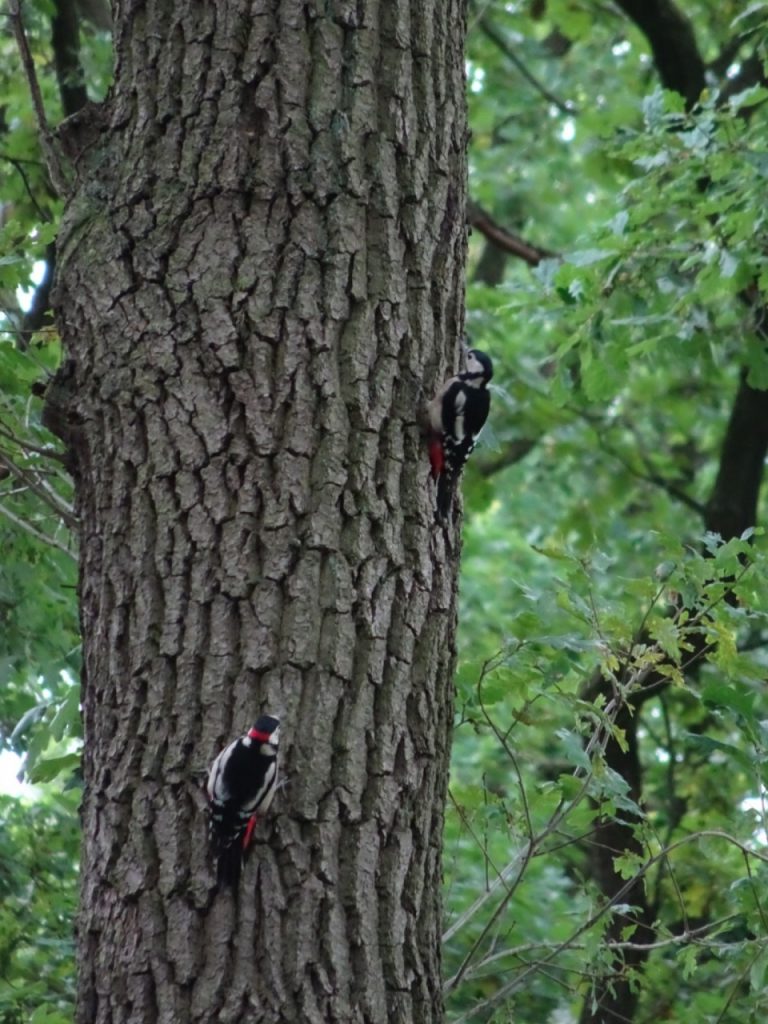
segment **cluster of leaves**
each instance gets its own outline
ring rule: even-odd
[[[75,791],[40,793],[33,800],[0,797],[0,929],[0,1021],[4,1024],[69,1024],[74,999],[73,940],[79,834],[76,811],[79,794]]]
[[[511,616],[501,652],[480,671],[470,657],[459,675],[461,702],[447,839],[451,920],[447,933],[446,955],[457,1020],[468,1020],[503,989],[521,1020],[544,1019],[559,1006],[577,1007],[595,973],[633,937],[630,928],[619,943],[601,941],[617,905],[609,905],[590,882],[584,853],[597,819],[636,816],[642,852],[617,856],[617,865],[627,882],[627,905],[635,881],[641,879],[658,910],[655,985],[643,985],[649,1010],[640,1020],[658,1020],[658,1006],[688,1008],[693,991],[711,1002],[713,976],[721,993],[744,972],[759,992],[762,978],[754,968],[768,948],[759,883],[768,863],[764,792],[766,744],[765,651],[749,641],[764,634],[767,602],[765,545],[742,540],[722,545],[707,537],[711,552],[669,550],[670,558],[659,567],[664,578],[624,576],[602,556],[584,557],[553,547],[537,553],[545,585],[517,582],[517,604],[530,607]],[[605,763],[604,749],[607,738],[625,742],[615,723],[617,709],[641,693],[651,673],[669,678],[671,687],[644,708],[638,730],[647,771],[643,809],[636,804],[624,779]],[[596,667],[615,680],[615,700],[604,705],[583,699],[584,675]],[[709,662],[698,687],[686,681],[685,666],[701,632],[706,636]],[[679,959],[684,961],[689,987],[680,992],[673,976]],[[707,968],[696,978],[699,959]],[[544,622],[556,632],[542,635]]]

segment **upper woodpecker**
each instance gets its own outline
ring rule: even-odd
[[[216,758],[210,768],[207,785],[207,790],[210,801],[210,835],[217,861],[217,875],[220,888],[225,885],[237,885],[243,860],[251,839],[257,816],[266,812],[271,804],[277,785],[278,764],[279,720],[271,715],[262,715],[246,735],[230,743]]]
[[[433,478],[437,479],[437,518],[445,519],[448,515],[456,482],[487,419],[490,405],[490,394],[487,387],[493,375],[493,365],[488,355],[475,349],[467,351],[466,370],[447,380],[428,406],[430,426],[430,458]]]

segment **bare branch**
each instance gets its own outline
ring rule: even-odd
[[[534,246],[503,228],[478,204],[470,200],[467,204],[467,218],[470,225],[504,251],[522,259],[530,265],[536,267],[543,259],[558,258],[558,255],[542,247]]]
[[[34,66],[34,62],[24,28],[21,12],[21,0],[9,0],[8,10],[21,60],[30,92],[37,122],[39,139],[51,183],[59,194],[66,194],[68,186],[52,141],[52,136],[43,105],[42,95]]]

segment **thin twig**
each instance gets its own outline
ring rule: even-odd
[[[38,530],[28,522],[17,516],[13,513],[0,501],[0,513],[17,526],[37,540],[62,552],[77,562],[77,556],[68,548],[51,536]]]
[[[576,768],[572,774],[578,779],[584,772],[581,788],[570,801],[561,801],[540,833],[526,842],[522,850],[503,870],[489,892],[477,900],[443,936],[444,942],[474,916],[500,884],[504,884],[506,891],[455,973],[443,986],[444,993],[448,993],[459,985],[478,950],[488,934],[508,905],[523,877],[528,863],[537,853],[541,845],[559,826],[568,813],[578,805],[587,793],[593,777],[591,763],[589,769]],[[622,705],[622,700],[611,700],[601,714],[601,721],[591,737],[585,749],[586,757],[591,758],[592,753],[603,754],[612,734],[611,727]],[[480,694],[484,677],[498,664],[498,655],[484,663],[478,682],[478,691]],[[505,879],[514,872],[515,876],[508,888]],[[530,817],[527,821],[532,831]]]
[[[22,482],[47,505],[73,531],[78,528],[78,521],[72,509],[67,504],[36,476],[21,468],[0,450],[0,464],[6,467],[14,477]]]
[[[608,940],[605,944],[607,948],[618,950],[628,950],[648,952],[694,942],[706,948],[717,943],[705,941],[708,934],[738,918],[738,914],[734,913],[707,923],[695,929],[687,929],[679,935],[674,935],[649,943],[639,943],[628,941]],[[467,978],[477,977],[482,969],[510,957],[520,957],[540,949],[551,950],[557,948],[558,943],[543,940],[510,948],[486,957],[468,972]],[[581,951],[588,947],[583,943],[574,943],[568,948]]]
[[[443,986],[444,995],[458,986],[469,968],[475,954],[508,905],[524,875],[528,863],[533,853],[532,844],[527,842],[516,876],[476,939],[460,965],[457,971]],[[501,874],[498,881],[502,881]]]
[[[555,946],[545,957],[529,966],[518,976],[499,988],[493,995],[473,1006],[470,1011],[457,1019],[453,1024],[465,1024],[472,1018],[497,1005],[512,993],[520,988],[530,975],[552,961],[562,952],[573,947],[576,940],[590,929],[613,907],[621,902],[644,875],[657,863],[678,848],[703,838],[718,838],[730,843],[747,855],[755,858],[764,863],[768,863],[768,855],[749,848],[743,843],[730,834],[718,829],[706,829],[680,838],[658,854],[652,857],[601,907],[586,921],[576,928],[569,938]]]
[[[760,901],[756,884],[751,869],[748,857],[744,853],[743,856],[755,904],[762,923],[764,933],[768,935],[768,922],[762,905]]]
[[[28,452],[41,455],[63,464],[67,463],[65,457],[59,452],[51,448],[46,448],[35,445],[17,436],[11,431],[0,425],[0,436],[3,436]]]
[[[502,733],[491,718],[482,699],[481,687],[478,685],[478,693],[481,711],[487,722],[498,739],[511,762],[515,773],[521,798],[526,824],[527,839],[532,842],[534,837],[534,829],[528,800],[517,758],[507,741],[507,736]]]
[[[521,461],[538,443],[538,439],[521,438],[504,445],[504,451],[491,457],[475,460],[475,467],[482,477],[487,478]]]
[[[8,8],[17,44],[29,87],[40,134],[46,138],[50,136],[50,132],[45,112],[40,88],[36,73],[32,56],[22,21],[20,0],[9,0]]]
[[[725,1002],[720,1013],[713,1024],[722,1024],[729,1009],[734,999],[741,990],[745,980],[749,975],[753,966],[761,955],[762,957],[765,947],[763,944],[758,944],[754,954],[737,977]]]
[[[468,35],[482,19],[485,15],[487,11],[493,4],[494,0],[486,0],[479,11],[468,21],[467,30]]]
[[[562,101],[539,81],[520,59],[509,44],[507,40],[489,20],[485,15],[478,20],[478,25],[481,30],[496,45],[519,72],[544,98],[564,114],[575,117],[578,113],[577,107],[569,101]]]
[[[659,699],[665,731],[665,739],[668,758],[666,777],[665,801],[668,808],[668,819],[665,840],[660,840],[654,828],[654,833],[661,848],[665,848],[671,840],[672,835],[680,820],[680,816],[675,817],[674,803],[678,799],[676,795],[676,770],[677,756],[668,704],[666,697],[666,692],[662,692]],[[657,909],[661,900],[661,890],[666,869],[675,892],[685,929],[688,930],[688,919],[684,898],[670,860],[666,858],[660,865],[655,886],[652,907]]]
[[[31,52],[22,20],[20,0],[9,0],[8,5],[9,16],[13,25],[14,33],[22,64],[26,77],[38,126],[39,140],[52,186],[61,194],[66,194],[67,184],[52,142],[52,136],[45,112],[42,96]]]
[[[502,884],[506,885],[501,872],[496,866],[487,851],[487,846],[484,845],[473,829],[468,819],[464,810],[458,802],[449,787],[448,793],[449,799],[453,805],[462,823],[473,840],[483,854],[486,865],[491,867]]]
[[[525,850],[514,857],[501,871],[497,880],[492,884],[488,890],[475,900],[471,906],[459,916],[455,922],[444,932],[441,938],[442,943],[446,943],[472,919],[475,915],[493,896],[500,887],[507,889],[507,881],[518,869],[519,861]],[[526,847],[530,844],[526,843]]]
[[[596,429],[596,435],[599,447],[607,454],[618,461],[630,474],[636,478],[650,483],[660,488],[703,518],[706,510],[703,505],[674,483],[655,471],[649,458],[637,449],[645,466],[645,472],[635,467],[616,449],[607,441],[601,431]]]
[[[544,841],[555,832],[568,813],[576,807],[587,793],[593,776],[593,770],[576,766],[572,775],[577,778],[583,775],[582,785],[572,801],[561,801],[540,833],[534,837],[529,817],[529,840],[508,865],[500,872],[497,880],[486,893],[475,902],[443,936],[445,942],[475,915],[502,884],[506,890],[454,975],[444,984],[444,993],[448,993],[457,987],[470,971],[473,959],[490,931],[510,902],[525,873],[525,869],[533,857],[537,856]],[[603,755],[613,734],[612,726],[626,701],[622,693],[618,693],[607,704],[604,710],[593,709],[599,720],[585,748],[585,753],[592,764],[592,757]],[[651,857],[634,876],[615,894],[601,911],[575,933],[574,937],[584,932],[613,905],[617,904],[654,863],[666,861],[670,851],[692,837],[685,838],[664,848],[660,854]],[[510,755],[510,748],[484,708],[482,697],[482,683],[488,673],[498,666],[502,653],[484,663],[477,684],[479,702],[487,721]],[[625,695],[643,686],[645,679],[653,671],[649,666],[632,675],[622,689]],[[512,760],[522,788],[522,783],[516,759],[512,754]],[[703,608],[694,616],[693,621],[707,613]],[[538,967],[534,964],[524,972],[524,977]],[[489,1006],[497,1001],[498,995],[481,1006]],[[558,950],[570,947],[567,940]],[[507,879],[514,874],[511,884],[507,886]]]
[[[29,199],[36,211],[42,222],[47,223],[51,222],[51,214],[40,206],[33,192],[28,178],[26,172],[23,167],[23,162],[33,163],[33,161],[23,161],[5,154],[0,154],[0,158],[11,164],[20,176]]]

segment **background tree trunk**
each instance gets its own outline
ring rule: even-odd
[[[116,80],[108,101],[67,121],[60,134],[76,175],[58,245],[57,316],[68,354],[66,422],[57,421],[72,450],[81,522],[81,613],[84,642],[84,839],[79,943],[80,1023],[440,1021],[440,850],[452,710],[457,542],[434,527],[428,468],[417,421],[425,397],[454,365],[463,309],[465,159],[462,3],[312,3],[124,1],[115,5]],[[214,894],[201,775],[214,754],[263,710],[283,716],[283,788],[270,819],[260,825],[238,898]]]

